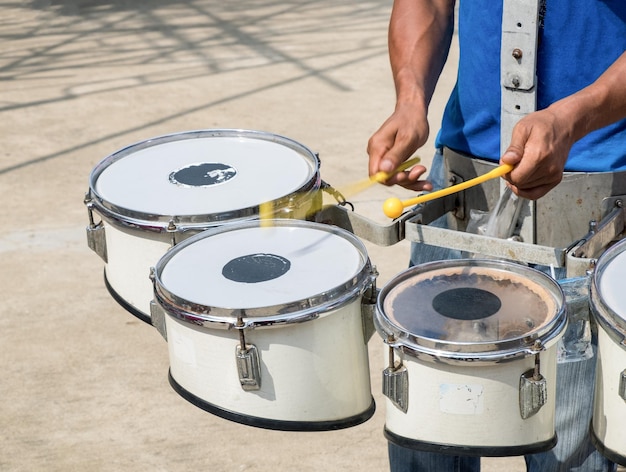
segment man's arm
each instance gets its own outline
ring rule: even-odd
[[[395,0],[391,16],[389,30],[389,53],[396,94],[396,103],[394,112],[368,141],[369,165],[370,176],[379,171],[391,172],[427,141],[429,132],[427,118],[428,107],[437,82],[447,58],[454,27],[454,10],[455,0]],[[415,190],[429,189],[430,184],[417,180],[425,171],[424,166],[416,166],[412,173],[401,173],[389,180],[389,184],[399,184]]]
[[[593,83],[579,91],[554,103],[545,109],[530,114],[520,120],[514,128],[510,145],[501,158],[501,162],[516,165],[515,169],[505,177],[516,194],[529,199],[537,199],[546,194],[561,181],[566,161],[571,148],[575,142],[593,131],[626,118],[626,53],[623,54]]]

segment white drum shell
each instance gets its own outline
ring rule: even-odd
[[[626,393],[620,389],[626,390],[626,382],[623,378],[626,374],[626,298],[624,298],[624,281],[626,277],[626,239],[623,239],[605,252],[597,262],[590,289],[592,313],[598,325],[598,343],[593,415],[591,427],[592,439],[597,449],[611,460],[626,466],[626,435],[624,431],[626,423]]]
[[[177,392],[192,403],[216,415],[241,423],[275,430],[320,431],[344,428],[365,422],[374,412],[375,406],[371,393],[367,343],[370,333],[363,304],[371,301],[375,275],[362,242],[348,231],[334,226],[297,220],[267,220],[227,225],[195,235],[178,245],[161,258],[154,269],[154,320],[157,327],[163,322],[170,358],[170,383]]]
[[[333,421],[360,415],[373,407],[372,401],[367,346],[363,330],[360,297],[347,305],[326,313],[314,320],[277,327],[245,330],[246,344],[253,344],[259,350],[261,369],[261,388],[255,391],[245,391],[241,388],[235,357],[236,348],[239,344],[239,333],[233,329],[226,330],[197,327],[168,315],[166,319],[171,376],[181,388],[216,408],[250,418],[250,424],[257,418],[271,421],[306,422],[318,422]]]
[[[113,293],[126,308],[136,310],[136,315],[147,321],[150,317],[150,303],[153,298],[153,285],[150,279],[150,268],[171,248],[171,242],[167,240],[167,235],[157,233],[141,232],[130,230],[104,222],[108,261],[105,265],[105,272],[106,282]]]
[[[610,458],[626,466],[626,402],[619,394],[619,385],[622,374],[626,369],[626,349],[624,345],[620,345],[611,338],[605,329],[599,327],[598,332],[598,352],[596,372],[596,378],[592,427],[594,436],[600,443],[601,452],[610,451]]]
[[[264,156],[254,156],[255,144],[261,145],[266,152],[285,150],[281,162],[289,156],[303,168],[310,168],[310,175],[304,183],[287,181],[288,193],[273,202],[273,211],[282,218],[307,219],[315,209],[321,207],[320,180],[317,158],[310,150],[290,139],[258,131],[242,130],[199,130],[163,136],[129,146],[105,158],[92,172],[90,179],[90,190],[85,201],[92,218],[92,212],[100,216],[106,243],[105,275],[107,287],[115,299],[129,311],[146,322],[150,322],[150,303],[153,297],[150,270],[172,245],[179,242],[196,233],[225,224],[258,218],[258,208],[248,207],[240,208],[226,204],[215,205],[220,210],[214,214],[189,214],[187,205],[210,199],[212,195],[211,190],[198,189],[196,194],[182,192],[172,205],[182,214],[171,214],[160,211],[158,202],[146,202],[156,206],[156,213],[148,213],[144,210],[137,210],[133,205],[143,206],[144,201],[133,186],[126,181],[132,177],[137,178],[137,168],[131,177],[115,170],[124,179],[117,189],[114,184],[115,179],[109,175],[107,187],[113,188],[118,199],[126,191],[130,208],[125,208],[118,202],[110,202],[96,191],[102,175],[116,165],[134,158],[136,154],[167,146],[173,146],[171,163],[166,159],[169,155],[165,152],[154,158],[168,169],[173,168],[181,162],[187,163],[185,155],[175,152],[178,144],[182,146],[192,144],[197,154],[203,145],[194,142],[218,142],[222,139],[227,143],[236,143],[240,137],[246,146],[239,150],[235,145],[234,154],[241,153],[239,166],[245,167],[245,157],[257,166]],[[235,190],[244,195],[246,204],[262,205],[265,186],[269,184],[260,177],[258,188],[242,188],[237,184],[229,183],[232,195]],[[224,186],[218,186],[219,194],[224,199]],[[170,221],[175,222],[174,230],[167,229]],[[210,156],[204,158],[219,160],[220,156]],[[140,168],[149,175],[152,169]],[[274,169],[268,169],[268,173],[274,174]],[[199,206],[205,208],[212,205]]]
[[[475,364],[458,365],[420,360],[405,353],[400,349],[395,350],[408,372],[409,392],[407,413],[403,412],[386,398],[386,429],[403,438],[436,445],[475,448],[506,448],[548,442],[554,437],[555,394],[556,386],[556,340],[540,354],[542,375],[547,379],[548,402],[531,418],[521,419],[519,402],[520,376],[534,367],[534,357],[530,356],[507,362],[483,365]]]

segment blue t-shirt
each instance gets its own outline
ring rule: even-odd
[[[502,3],[491,0],[460,0],[458,28],[460,51],[457,82],[445,109],[441,128],[437,140],[437,144],[475,156],[497,161],[500,156],[500,54]],[[545,0],[546,6],[540,27],[537,57],[537,108],[542,109],[554,102],[579,90],[595,81],[626,49],[626,0]],[[626,119],[591,133],[573,145],[565,169],[569,171],[597,172],[626,170]]]

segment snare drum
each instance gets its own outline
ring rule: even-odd
[[[556,346],[567,324],[564,296],[558,284],[545,274],[522,265],[503,261],[474,259],[433,262],[414,267],[402,273],[384,287],[378,298],[375,323],[378,333],[389,346],[389,363],[383,374],[383,392],[386,397],[385,437],[400,446],[427,451],[480,456],[511,456],[548,450],[556,444],[555,424]]]
[[[287,138],[257,131],[231,130],[204,130],[162,136],[132,145],[107,157],[94,168],[90,177],[90,188],[85,200],[89,211],[88,243],[105,261],[105,283],[113,297],[130,312],[146,322],[150,322],[149,304],[152,299],[152,285],[149,279],[149,270],[170,247],[190,235],[213,226],[258,217],[260,204],[271,202],[277,217],[306,219],[321,205],[319,165],[317,156],[307,148]],[[93,212],[98,213],[103,221],[94,222]]]
[[[591,426],[591,437],[596,448],[610,460],[626,466],[626,296],[624,283],[626,279],[626,238],[606,251],[598,260],[592,279],[590,293],[592,312],[598,324],[598,351],[593,416]]]
[[[271,225],[257,221],[227,225],[195,235],[167,252],[153,270],[155,301],[152,317],[155,325],[167,339],[170,364],[170,383],[176,392],[195,405],[222,418],[257,427],[288,431],[334,430],[359,424],[370,418],[376,408],[371,393],[364,311],[361,307],[364,292],[373,287],[375,276],[362,243],[350,233],[337,227],[297,220],[271,220]]]

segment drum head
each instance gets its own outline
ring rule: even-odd
[[[192,311],[232,317],[238,311],[245,311],[245,316],[272,316],[287,318],[290,314],[309,309],[319,309],[327,304],[340,305],[362,289],[369,276],[369,262],[363,246],[354,236],[344,230],[326,225],[295,220],[271,220],[271,225],[255,222],[225,225],[216,230],[199,234],[174,247],[157,265],[157,286],[182,307],[196,306]]]
[[[563,306],[563,295],[556,283],[540,272],[515,264],[496,261],[462,260],[432,263],[410,269],[382,291],[379,301],[379,309],[384,315],[383,323],[389,327],[394,335],[407,340],[418,348],[429,347],[452,352],[485,352],[526,345],[528,339],[536,339],[546,335],[552,330]],[[564,319],[564,313],[560,313],[562,323]]]
[[[133,145],[108,157],[92,172],[92,188],[96,195],[109,206],[129,215],[175,215],[179,216],[228,214],[229,218],[236,217],[238,212],[305,190],[316,184],[318,167],[317,157],[309,150],[289,139],[261,132],[232,130],[211,130],[168,135]]]
[[[594,300],[594,303],[602,303],[606,310],[610,312],[614,321],[626,327],[626,297],[623,291],[626,278],[626,238],[612,247],[603,254],[598,261],[594,275],[594,285],[598,294],[594,294],[594,298],[599,297],[600,300]]]

